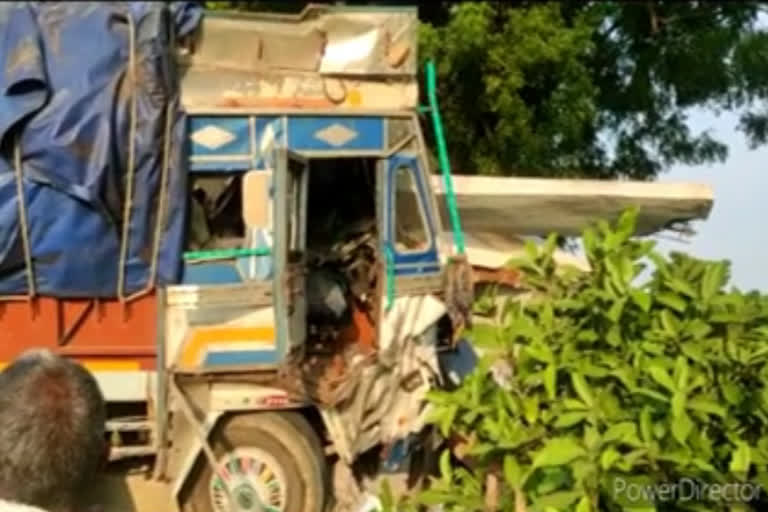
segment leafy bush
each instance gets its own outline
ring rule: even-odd
[[[766,510],[765,494],[754,499],[759,485],[768,483],[768,300],[759,294],[725,290],[729,275],[728,263],[701,261],[680,253],[665,257],[654,251],[654,242],[632,239],[636,214],[630,210],[612,227],[604,222],[584,232],[583,241],[592,272],[554,272],[554,236],[541,248],[529,245],[525,261],[517,262],[532,293],[522,301],[508,301],[496,326],[474,342],[486,352],[481,366],[457,390],[433,393],[434,423],[453,444],[453,456],[446,451],[441,458],[441,477],[434,480],[427,491],[397,508],[442,503],[444,510],[563,511],[675,511]]]

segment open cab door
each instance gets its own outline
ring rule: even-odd
[[[275,276],[273,290],[278,349],[282,358],[294,349],[303,345],[306,339],[306,295],[305,291],[307,186],[308,182],[308,162],[301,156],[282,147],[276,150],[273,203],[274,215],[274,254]]]

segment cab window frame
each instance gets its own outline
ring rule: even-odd
[[[391,183],[392,188],[391,192],[392,196],[391,229],[391,245],[396,254],[403,255],[422,254],[427,253],[434,247],[435,235],[432,231],[426,209],[424,193],[417,169],[413,166],[406,163],[399,163],[392,171]],[[421,222],[421,226],[424,236],[423,247],[412,249],[399,249],[398,224],[398,194],[399,190],[398,183],[398,179],[401,173],[405,173],[410,181],[409,190],[415,193],[418,212],[418,217]]]

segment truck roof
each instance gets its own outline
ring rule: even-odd
[[[418,87],[417,83],[418,13],[415,7],[359,7],[310,4],[297,14],[253,13],[215,13],[205,16],[196,37],[179,56],[179,63],[183,71],[182,100],[188,111],[276,109],[348,109],[411,110],[418,106]]]

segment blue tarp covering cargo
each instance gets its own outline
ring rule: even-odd
[[[0,294],[36,294],[63,297],[110,297],[130,295],[154,283],[171,283],[178,280],[185,225],[186,191],[184,140],[185,121],[179,102],[178,80],[174,64],[173,41],[194,30],[203,12],[192,2],[60,3],[0,3],[0,228]]]

